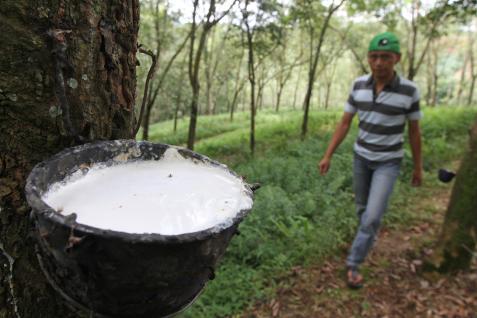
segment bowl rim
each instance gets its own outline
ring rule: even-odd
[[[154,143],[147,141],[140,141],[125,139],[116,140],[98,141],[64,149],[58,153],[39,163],[31,170],[26,182],[25,191],[27,201],[32,209],[30,214],[35,223],[37,218],[44,218],[58,225],[71,229],[75,236],[81,235],[86,236],[90,235],[116,239],[132,242],[138,242],[151,243],[155,242],[168,243],[178,243],[198,241],[207,239],[218,235],[222,232],[239,224],[252,209],[242,209],[236,213],[234,217],[204,230],[173,235],[156,233],[131,233],[108,229],[104,229],[85,224],[79,223],[73,218],[64,215],[59,213],[45,202],[41,197],[40,190],[36,185],[38,179],[48,171],[48,167],[51,162],[58,161],[67,156],[94,148],[108,146],[122,146],[127,147],[134,146],[138,147],[142,145],[150,146],[154,145],[167,148],[174,148],[178,150],[181,155],[186,155],[190,158],[199,160],[225,170],[234,176],[242,180],[245,188],[245,193],[249,196],[253,203],[254,195],[250,185],[239,175],[225,165],[206,156],[185,148],[161,143]]]

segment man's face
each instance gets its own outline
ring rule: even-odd
[[[368,62],[373,74],[376,78],[380,78],[387,79],[393,76],[394,72],[394,66],[398,63],[400,59],[400,55],[393,52],[385,51],[372,51],[368,53]]]

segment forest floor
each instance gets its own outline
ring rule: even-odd
[[[424,259],[433,253],[432,247],[438,236],[450,195],[451,185],[438,185],[434,182],[421,188],[405,208],[410,210],[413,216],[406,224],[388,224],[382,228],[377,242],[362,269],[365,281],[363,289],[351,290],[346,287],[344,262],[348,246],[344,246],[338,253],[321,264],[307,267],[294,267],[292,271],[280,279],[278,291],[273,299],[266,302],[258,303],[240,316],[244,318],[279,317],[302,318],[349,317],[442,317],[455,318],[460,317],[477,318],[477,262],[475,258],[470,271],[452,276],[424,273],[421,269]]]

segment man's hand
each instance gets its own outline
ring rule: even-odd
[[[411,182],[412,186],[418,187],[421,186],[423,178],[422,169],[414,169],[412,177],[412,181]]]
[[[335,150],[346,136],[349,130],[354,114],[348,112],[344,112],[343,116],[340,122],[337,126],[335,131],[324,155],[322,160],[318,163],[318,169],[321,175],[325,175],[328,171],[330,166],[331,157],[332,157]]]
[[[323,176],[328,172],[330,165],[330,159],[326,157],[324,157],[319,163],[318,167],[321,175]]]

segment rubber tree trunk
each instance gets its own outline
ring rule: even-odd
[[[321,52],[322,45],[324,41],[326,32],[328,28],[331,18],[333,14],[345,1],[340,1],[335,7],[334,2],[329,6],[327,14],[321,27],[318,43],[314,51],[310,56],[310,68],[308,74],[308,78],[307,89],[304,100],[303,104],[304,110],[304,115],[302,124],[301,135],[301,139],[303,140],[307,134],[308,124],[308,117],[312,94],[313,87],[316,79],[316,72]]]
[[[477,239],[477,200],[475,199],[477,195],[477,167],[475,163],[477,162],[477,120],[471,131],[470,144],[459,169],[452,192],[449,205],[446,214],[440,238],[438,242],[438,248],[433,262],[440,272],[452,272],[469,269],[475,250]]]
[[[60,296],[49,285],[38,266],[33,240],[30,236],[29,209],[24,196],[25,180],[34,165],[67,147],[90,140],[131,138],[135,121],[134,116],[136,52],[139,17],[139,4],[137,0],[125,1],[75,1],[71,0],[44,2],[18,0],[4,2],[0,8],[0,53],[1,57],[0,68],[0,302],[0,318],[19,317],[49,318],[54,317],[78,317],[65,304]]]
[[[248,77],[250,85],[250,146],[250,150],[253,157],[255,150],[255,117],[256,113],[255,96],[255,87],[256,83],[255,74],[254,55],[253,34],[252,28],[250,27],[248,19],[248,14],[247,10],[249,2],[250,1],[246,0],[245,4],[244,17],[244,21],[246,28],[247,41],[248,53]]]
[[[472,38],[470,39],[469,50],[470,71],[471,77],[471,81],[468,98],[467,103],[469,107],[472,103],[474,92],[475,84],[477,80],[477,74],[475,70],[475,63],[474,49],[473,49],[475,40]]]

